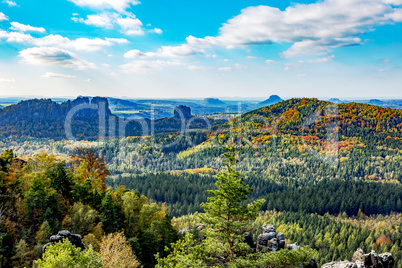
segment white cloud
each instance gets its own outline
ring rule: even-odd
[[[271,64],[276,63],[276,61],[268,59],[265,61],[267,64]]]
[[[153,61],[137,60],[139,61],[134,61],[120,66],[123,72],[129,73],[144,74],[149,73],[155,71],[159,71],[163,69],[164,67],[173,66],[184,66],[184,64],[179,62],[173,61],[163,61],[159,60]]]
[[[112,28],[113,26],[113,21],[112,23],[113,16],[110,15],[110,13],[100,13],[102,14],[91,15],[87,15],[87,19],[80,18],[76,17],[78,14],[72,18],[73,21],[78,22],[85,23],[83,24],[94,26],[106,28]]]
[[[7,5],[11,7],[16,6],[17,6],[17,3],[13,1],[9,0],[4,0],[3,2],[7,4]]]
[[[71,18],[74,22],[78,22],[93,26],[110,29],[116,26],[121,27],[121,32],[127,35],[144,35],[144,31],[142,28],[143,24],[134,14],[127,12],[124,13],[124,16],[118,13],[114,12],[104,12],[99,14],[93,15],[87,15],[86,19],[75,16]]]
[[[389,4],[398,5],[402,5],[402,0],[384,0],[384,3]]]
[[[232,71],[232,68],[230,67],[220,67],[222,68],[218,68],[218,72],[219,71],[225,72]]]
[[[402,0],[325,0],[316,3],[308,4],[297,4],[287,8],[283,11],[277,8],[266,6],[249,7],[242,10],[241,14],[231,19],[221,27],[219,36],[214,37],[196,38],[192,36],[187,37],[187,43],[194,45],[203,46],[220,45],[228,47],[258,44],[266,44],[286,42],[293,45],[282,54],[286,57],[293,57],[303,55],[325,55],[335,48],[345,46],[358,45],[363,44],[359,36],[373,30],[375,26],[402,21],[402,10],[389,4],[401,4]]]
[[[335,57],[336,56],[332,55],[327,57],[315,59],[311,59],[303,61],[299,61],[299,63],[323,63],[328,62],[335,58]]]
[[[75,76],[69,75],[61,74],[50,72],[45,72],[47,73],[41,76],[43,78],[47,78],[64,79],[71,79],[75,78]]]
[[[20,51],[19,55],[24,63],[35,65],[49,65],[58,66],[80,70],[87,69],[91,69],[95,68],[95,64],[86,61],[81,59],[73,53],[69,51],[57,48],[51,47],[36,47],[34,48],[30,48]]]
[[[180,46],[163,46],[156,51],[158,52],[142,52],[139,50],[131,50],[124,54],[125,59],[126,58],[166,58],[185,57],[192,56],[205,53],[203,49],[202,49],[187,45],[188,44],[184,44]]]
[[[52,46],[60,48],[77,50],[78,51],[99,51],[104,47],[108,47],[117,44],[128,43],[129,41],[125,39],[115,38],[108,38],[104,39],[96,38],[92,39],[86,38],[79,38],[74,40],[70,40],[69,38],[58,35],[53,35],[53,34],[40,38],[35,38],[28,34],[16,32],[8,32],[0,30],[0,39],[5,39],[9,42],[28,44],[36,46],[45,46],[49,47]]]
[[[307,74],[297,74],[297,77],[307,77]]]
[[[158,28],[154,28],[154,29],[150,31],[158,34],[162,34],[164,32],[162,30]]]
[[[43,33],[46,32],[45,28],[41,27],[35,27],[28,25],[23,24],[16,22],[11,22],[11,27],[9,28],[15,31],[26,32],[39,32]]]
[[[142,23],[137,17],[136,19],[134,15],[133,17],[123,18],[117,19],[117,24],[121,26],[122,30],[122,32],[126,34],[127,35],[144,35],[144,31],[142,29],[143,24]]]
[[[4,14],[5,13],[0,12],[0,21],[8,21],[9,18]]]
[[[140,2],[136,0],[68,0],[79,6],[84,7],[88,7],[96,9],[113,9],[117,11],[122,12],[128,8],[132,5],[136,5],[140,4]]]
[[[256,57],[254,56],[248,56],[245,58],[250,59],[256,59]]]

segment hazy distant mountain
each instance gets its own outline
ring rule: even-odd
[[[3,109],[4,108],[1,104],[0,107],[0,109]]]
[[[368,103],[373,105],[380,106],[384,105],[385,103],[384,101],[377,99],[371,99]]]
[[[121,99],[112,98],[108,98],[111,110],[115,111],[131,109],[140,110],[145,110],[149,109],[149,105],[146,105],[127,100]]]
[[[259,103],[258,105],[261,106],[267,106],[275,104],[283,100],[277,95],[271,95],[268,99],[264,101]]]
[[[224,102],[216,98],[207,98],[202,101],[202,103],[203,105],[208,106],[226,106],[228,105]]]

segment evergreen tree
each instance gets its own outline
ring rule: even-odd
[[[247,223],[257,217],[260,207],[266,201],[262,199],[246,205],[242,204],[253,190],[244,182],[244,178],[233,168],[239,161],[236,157],[234,148],[227,148],[227,152],[224,155],[226,169],[217,175],[217,181],[215,185],[219,189],[208,191],[213,196],[208,198],[208,202],[201,205],[205,211],[204,215],[200,214],[200,218],[206,225],[206,234],[207,238],[210,242],[210,246],[207,247],[207,251],[212,252],[216,258],[223,258],[225,263],[229,263],[238,262],[241,255],[250,250],[249,246],[244,241],[244,233],[246,230]]]

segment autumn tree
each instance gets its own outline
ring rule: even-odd
[[[104,157],[100,157],[93,148],[81,147],[77,147],[71,156],[74,161],[74,165],[76,176],[81,182],[88,179],[92,182],[93,188],[97,189],[98,191],[106,189],[105,183],[106,179],[109,174],[105,161]]]
[[[124,235],[123,232],[118,232],[116,233],[112,233],[104,237],[100,246],[100,255],[102,259],[104,268],[135,268],[140,266],[140,264],[133,252]]]

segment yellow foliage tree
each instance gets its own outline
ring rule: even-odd
[[[135,268],[140,266],[140,264],[133,252],[124,235],[123,232],[118,232],[116,233],[112,233],[106,236],[104,236],[102,242],[100,246],[100,255],[102,259],[104,268]]]

